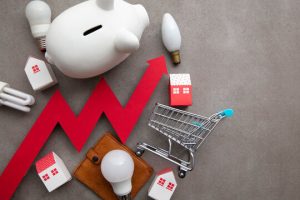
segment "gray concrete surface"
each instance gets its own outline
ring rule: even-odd
[[[174,195],[174,200],[284,200],[300,200],[300,93],[299,89],[300,81],[300,21],[300,1],[294,0],[173,0],[129,0],[133,3],[142,3],[149,13],[151,24],[142,37],[141,48],[124,62],[104,76],[124,106],[146,68],[146,60],[167,53],[161,44],[160,26],[163,13],[168,12],[174,15],[181,29],[182,37],[182,64],[176,67],[172,65],[168,56],[168,68],[171,73],[191,73],[193,86],[193,105],[186,110],[201,114],[207,115],[227,107],[233,107],[236,112],[235,117],[221,123],[207,141],[196,154],[196,168],[183,180],[178,180],[179,185]],[[28,55],[43,58],[32,38],[23,11],[28,0],[0,0],[0,80],[10,83],[13,87],[35,95],[37,102],[31,113],[26,114],[0,106],[0,173],[4,168],[54,91],[59,88],[75,113],[79,113],[99,78],[85,80],[76,80],[65,77],[54,67],[60,85],[43,92],[33,93],[23,70]],[[13,200],[27,200],[98,199],[98,197],[75,179],[52,193],[48,193],[36,174],[33,165],[13,196]],[[78,154],[60,128],[56,128],[55,132],[39,154],[38,158],[53,150],[62,157],[71,172],[83,158],[85,153],[106,130],[113,130],[106,118],[102,117],[82,151]],[[164,138],[158,137],[154,130],[147,127],[147,119],[155,102],[168,103],[168,78],[164,77],[160,83],[126,144],[131,148],[135,147],[136,142],[141,141],[164,146],[165,142]],[[70,6],[75,5],[80,0],[47,0],[53,11],[54,17]],[[143,157],[153,166],[156,171],[168,167],[176,169],[174,165],[147,152]],[[146,199],[149,182],[138,195],[137,199]]]

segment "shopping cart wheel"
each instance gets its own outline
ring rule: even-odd
[[[179,170],[178,172],[178,176],[181,178],[185,178],[186,174],[186,171],[182,170]]]
[[[146,150],[141,149],[137,149],[135,153],[138,157],[141,157],[145,151]]]

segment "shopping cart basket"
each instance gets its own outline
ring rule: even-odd
[[[231,117],[234,113],[232,109],[227,109],[220,112],[216,113],[209,117],[205,117],[181,110],[157,103],[150,117],[148,125],[158,131],[162,134],[168,137],[168,141],[169,145],[168,150],[152,146],[148,144],[144,143],[138,143],[136,153],[137,156],[142,156],[145,150],[147,150],[160,156],[178,165],[179,167],[178,176],[181,178],[185,178],[186,172],[192,170],[194,166],[194,152],[198,149],[221,119],[225,117]],[[172,142],[176,142],[187,150],[188,150],[189,154],[188,160],[184,160],[177,157],[171,154],[172,148]]]

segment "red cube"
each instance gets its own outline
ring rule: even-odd
[[[190,74],[170,74],[170,105],[173,106],[188,106],[192,105],[192,87],[191,83]]]

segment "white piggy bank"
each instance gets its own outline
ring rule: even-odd
[[[45,56],[49,63],[53,64],[67,76],[75,78],[89,78],[103,73],[111,69],[127,58],[133,52],[139,48],[139,41],[145,28],[149,25],[149,18],[145,8],[141,5],[133,5],[121,0],[88,0],[66,10],[53,20],[46,35],[46,52]]]

